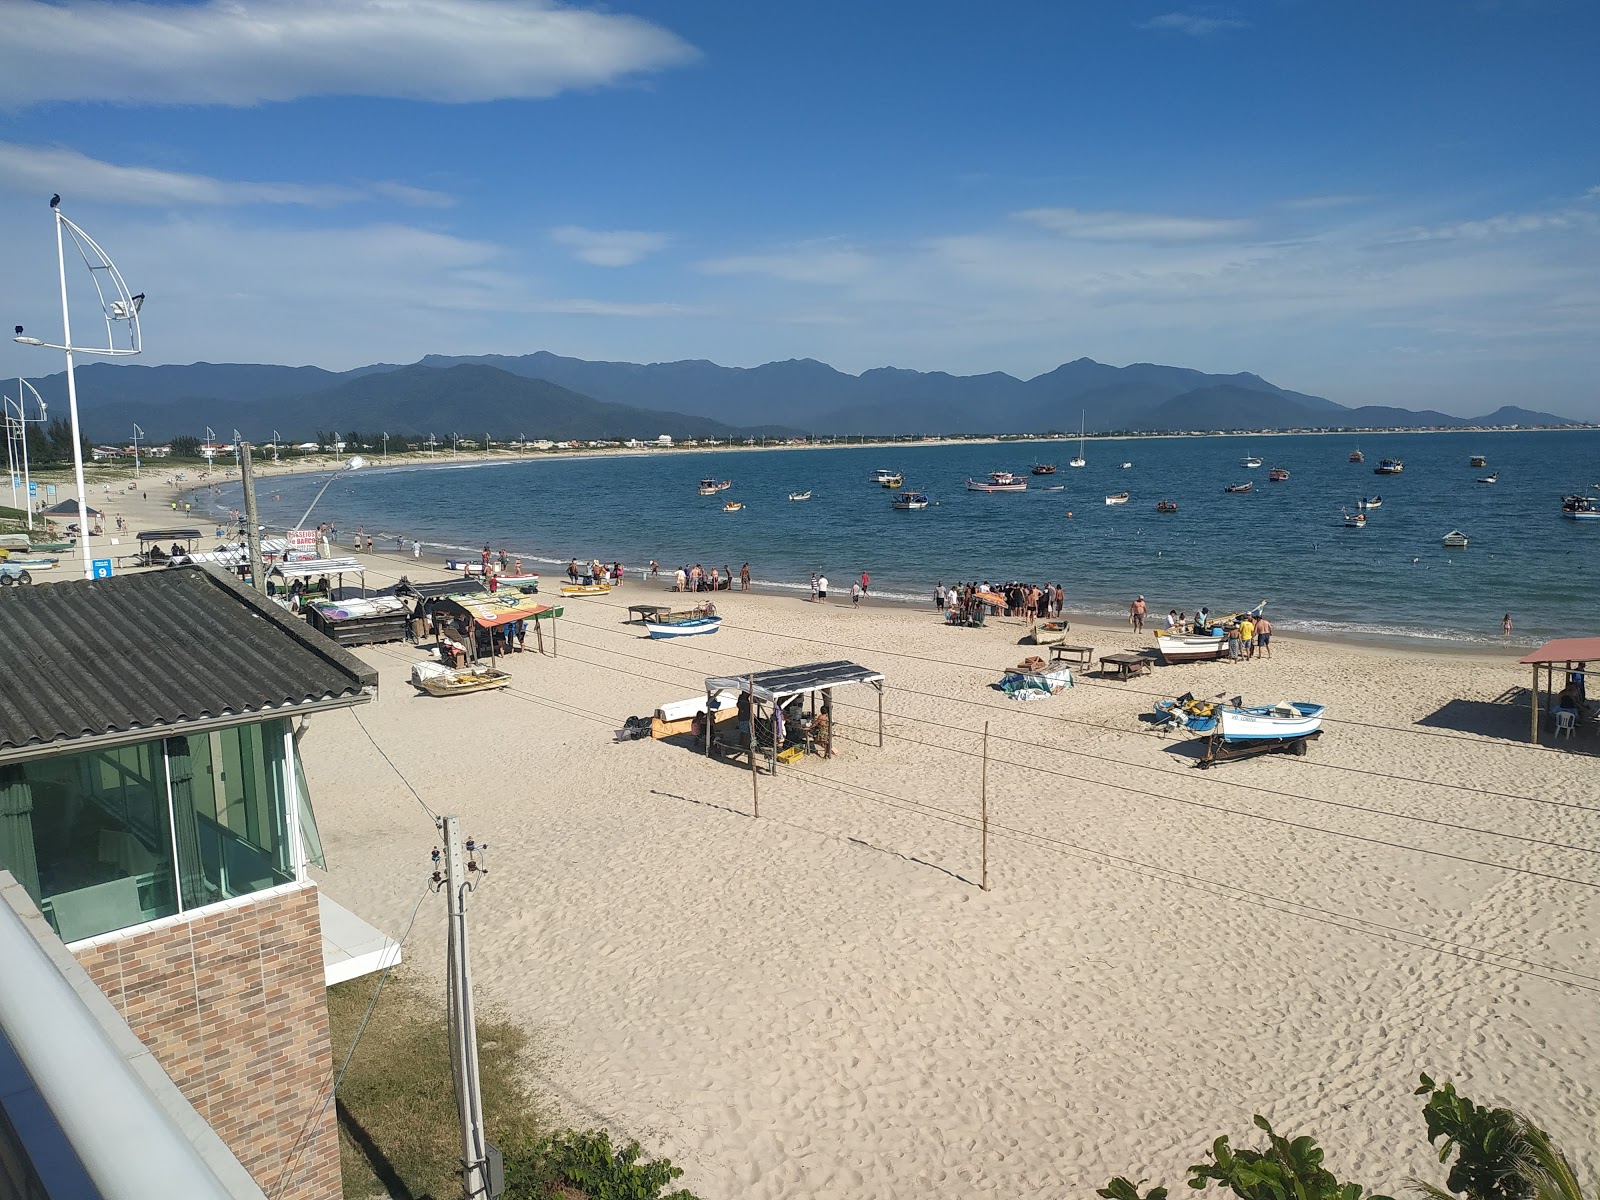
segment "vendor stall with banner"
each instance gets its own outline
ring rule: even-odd
[[[467,625],[473,634],[471,649],[473,658],[489,657],[493,659],[513,648],[522,649],[531,622],[537,651],[544,654],[543,622],[550,622],[552,656],[558,653],[555,620],[564,615],[564,607],[543,604],[534,595],[517,592],[491,594],[484,592],[476,595],[459,594],[434,598],[429,604],[435,624],[452,621]]]

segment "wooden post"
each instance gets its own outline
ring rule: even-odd
[[[988,891],[988,818],[987,795],[987,755],[989,722],[984,723],[981,791],[981,890]]]
[[[884,728],[883,721],[883,683],[880,681],[877,686],[878,698],[878,748],[882,748]]]
[[[754,817],[759,818],[759,798],[758,775],[756,761],[756,713],[752,673],[748,682],[750,699],[749,710],[749,754],[752,788]]]
[[[1534,664],[1530,702],[1531,708],[1530,741],[1537,743],[1538,737],[1538,693],[1539,689],[1538,680],[1538,674],[1539,668],[1538,664]]]

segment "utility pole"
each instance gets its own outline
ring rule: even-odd
[[[448,915],[447,968],[448,983],[448,1020],[452,1053],[452,1066],[461,1130],[463,1195],[468,1200],[493,1200],[504,1190],[502,1154],[487,1141],[483,1114],[465,899],[488,870],[478,859],[487,848],[468,838],[463,845],[457,816],[444,816],[441,821],[444,841],[443,877],[438,870],[440,851],[434,850],[434,883],[447,891]]]
[[[250,442],[236,440],[236,446],[240,452],[241,473],[247,526],[246,537],[251,584],[259,591],[266,593],[266,581],[262,556]]]

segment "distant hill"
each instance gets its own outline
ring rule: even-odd
[[[1452,428],[1473,425],[1579,425],[1560,416],[1509,406],[1475,418],[1381,406],[1347,407],[1322,397],[1285,389],[1251,373],[1221,375],[1147,362],[1118,367],[1081,358],[1025,381],[1003,373],[966,376],[883,367],[852,376],[809,358],[736,369],[701,360],[648,364],[585,361],[542,352],[521,356],[428,356],[413,365],[375,364],[340,373],[307,366],[196,363],[184,367],[89,363],[77,371],[84,428],[94,440],[126,440],[135,421],[155,440],[211,428],[224,439],[236,428],[261,441],[275,430],[297,441],[321,429],[447,432],[552,438],[761,436],[777,434],[858,435],[1015,433],[1088,431],[1377,427]],[[65,407],[64,377],[58,374],[37,382],[54,413]]]

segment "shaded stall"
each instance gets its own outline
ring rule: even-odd
[[[474,629],[473,655],[480,658],[486,649],[491,659],[498,656],[509,643],[519,622],[532,622],[538,653],[545,653],[542,622],[551,622],[552,654],[557,654],[558,649],[555,628],[555,620],[564,615],[564,607],[542,604],[534,595],[517,592],[492,594],[485,592],[477,595],[438,596],[430,603],[436,620],[441,616],[448,616],[468,622]]]
[[[203,536],[198,528],[181,527],[143,531],[137,534],[137,540],[140,546],[139,554],[141,563],[148,565],[168,562],[173,555],[162,549],[162,543],[171,543],[174,553],[182,557],[193,553],[194,543]]]
[[[269,578],[276,576],[285,581],[330,576],[337,577],[336,587],[342,590],[344,574],[355,574],[360,581],[361,593],[365,598],[364,568],[360,561],[352,557],[346,557],[278,563],[269,571]]]
[[[1558,667],[1564,670],[1569,683],[1575,675],[1581,682],[1586,671],[1587,662],[1600,660],[1600,637],[1554,639],[1520,659],[1519,663],[1531,665],[1533,670],[1530,698],[1530,741],[1537,742],[1540,711],[1540,669],[1545,669],[1545,693],[1552,698],[1557,695],[1553,674]],[[1575,713],[1575,719],[1583,714]]]
[[[878,747],[883,745],[883,674],[846,660],[795,666],[737,676],[706,678],[705,685],[709,709],[718,708],[713,698],[721,691],[734,693],[739,710],[739,747],[749,751],[753,770],[756,752],[765,749],[770,773],[774,773],[781,754],[798,747],[798,753],[819,749],[832,758],[833,709],[832,696],[834,688],[868,683],[877,691]],[[714,722],[706,721],[706,754],[711,754],[714,744]]]

